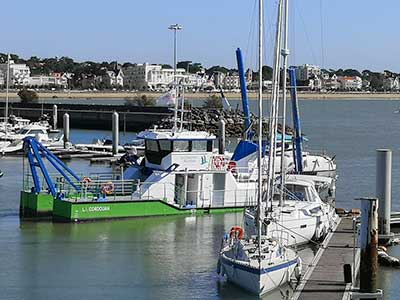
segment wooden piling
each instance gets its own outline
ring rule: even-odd
[[[361,218],[360,241],[360,253],[361,257],[360,264],[360,293],[377,293],[377,282],[378,260],[378,199],[374,198],[361,198],[361,209]]]

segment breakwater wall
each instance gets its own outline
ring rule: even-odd
[[[58,110],[58,120],[59,127],[62,127],[62,120],[64,112],[70,114],[71,128],[95,129],[101,129],[110,130],[112,127],[112,114],[114,111],[119,113],[120,117],[119,120],[120,130],[139,131],[148,128],[162,119],[173,114],[168,108],[162,107],[143,107],[120,105],[103,105],[57,104]],[[44,113],[52,118],[53,108],[53,104],[29,103],[11,103],[9,109],[9,114],[11,114],[32,120],[38,120]],[[0,117],[4,117],[4,113],[5,103],[0,103]]]

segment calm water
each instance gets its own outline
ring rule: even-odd
[[[19,194],[21,186],[22,158],[0,158],[0,168],[6,173],[0,180],[1,207],[0,212],[0,299],[120,299],[256,299],[229,283],[219,281],[215,272],[217,255],[220,245],[220,236],[231,226],[242,222],[241,214],[231,214],[196,217],[166,217],[72,224],[61,224],[25,222],[20,223],[18,216]],[[349,208],[359,205],[352,199],[361,196],[373,195],[375,188],[375,149],[385,147],[393,149],[393,207],[400,211],[399,192],[399,176],[400,116],[392,112],[400,106],[398,101],[301,101],[302,126],[310,141],[311,149],[327,149],[336,155],[339,178],[337,194],[337,206]],[[380,286],[385,289],[386,299],[394,299],[399,292],[394,283],[400,279],[399,272],[385,268],[380,268]],[[72,142],[89,142],[95,137],[110,137],[110,132],[76,130],[72,132]],[[91,172],[109,170],[106,165],[90,166],[86,160],[74,160],[69,165],[78,172]],[[305,263],[310,262],[313,250],[306,249],[302,251]],[[390,249],[395,256],[400,257],[400,247]],[[276,293],[265,298],[280,299],[280,293]],[[134,138],[134,133],[121,138],[127,140]]]

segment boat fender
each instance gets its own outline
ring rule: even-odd
[[[300,257],[298,257],[298,261],[296,266],[294,270],[295,278],[296,278],[299,283],[301,279],[302,267],[302,261]]]
[[[113,193],[114,191],[114,185],[111,181],[109,182],[108,182],[102,185],[101,190],[104,195],[109,195]]]
[[[240,240],[244,238],[244,229],[242,227],[238,226],[233,226],[230,231],[230,238],[235,238]]]
[[[221,273],[221,263],[220,259],[218,259],[217,266],[217,274],[220,275]]]

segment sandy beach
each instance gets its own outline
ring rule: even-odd
[[[42,99],[52,99],[56,98],[65,99],[110,99],[108,100],[117,99],[127,99],[132,98],[138,95],[144,95],[156,98],[162,95],[162,93],[146,92],[125,92],[115,91],[117,92],[107,91],[92,92],[86,91],[72,91],[68,92],[52,91],[47,92],[38,92],[39,98]],[[298,95],[299,99],[310,100],[400,100],[400,93],[369,93],[365,92],[355,93],[345,93],[341,92],[333,93],[321,93],[299,92]],[[195,100],[203,100],[214,94],[219,96],[219,93],[206,93],[203,92],[199,93],[186,93],[185,95],[186,99]],[[225,93],[226,99],[240,99],[240,93]],[[19,98],[16,91],[12,91],[8,94],[10,99],[14,99]],[[258,95],[254,92],[250,92],[248,95],[250,100],[256,100]],[[0,94],[0,100],[4,100],[6,98],[6,94],[3,90]],[[267,100],[270,94],[270,93],[266,91],[265,96]]]

